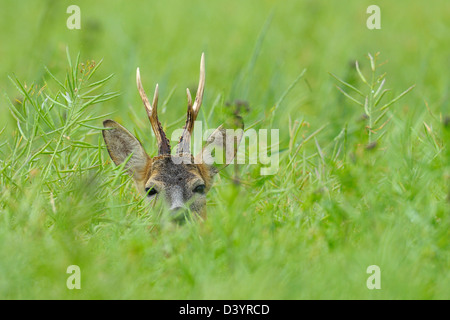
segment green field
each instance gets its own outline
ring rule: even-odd
[[[123,1],[75,1],[81,11],[81,29],[67,28],[69,1],[0,1],[0,238],[0,299],[450,299],[450,40],[450,2],[446,1],[272,1]],[[168,135],[184,125],[186,108],[185,87],[196,90],[201,52],[206,56],[206,90],[199,118],[207,129],[232,122],[233,111],[239,110],[247,129],[279,129],[279,171],[274,175],[261,175],[262,163],[231,166],[217,176],[213,190],[208,193],[208,218],[203,222],[189,222],[181,226],[166,221],[164,211],[152,210],[125,171],[111,162],[102,139],[102,121],[108,118],[123,124],[141,140],[150,156],[157,154],[156,143],[136,87],[135,73],[138,66],[148,95],[159,82],[160,96],[159,117]],[[381,29],[368,30],[366,8],[375,3],[381,8]],[[69,289],[67,268],[73,264],[80,268],[81,289]],[[368,289],[368,266],[378,265],[380,289]]]

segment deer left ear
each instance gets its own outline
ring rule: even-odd
[[[209,136],[205,145],[200,153],[195,157],[195,161],[203,163],[209,167],[210,175],[214,175],[227,166],[232,163],[237,153],[243,134],[243,129],[224,129],[221,125]]]
[[[122,163],[131,155],[131,157],[126,165],[129,174],[133,176],[134,179],[138,184],[145,179],[151,164],[151,160],[145,151],[139,140],[126,129],[113,120],[105,120],[103,124],[105,128],[102,133],[110,156],[116,165],[120,165]]]

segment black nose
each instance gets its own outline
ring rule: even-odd
[[[170,217],[172,221],[178,224],[184,224],[189,217],[189,210],[183,207],[179,207],[171,209],[170,213]]]

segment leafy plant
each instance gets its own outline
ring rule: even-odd
[[[412,90],[416,86],[413,85],[396,97],[386,102],[382,103],[383,99],[391,89],[384,88],[386,80],[386,73],[379,75],[376,70],[381,66],[376,64],[380,53],[376,53],[373,57],[369,52],[368,57],[370,64],[371,75],[368,79],[364,76],[360,69],[358,61],[356,61],[355,66],[359,78],[364,85],[366,89],[360,90],[332,73],[329,74],[346,88],[348,92],[336,84],[337,89],[347,98],[358,105],[363,108],[367,134],[367,148],[373,148],[385,133],[384,129],[390,118],[385,118],[390,110],[391,106]],[[351,95],[349,92],[356,94],[357,98]]]

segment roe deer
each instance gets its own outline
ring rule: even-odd
[[[117,166],[130,157],[125,166],[129,174],[133,176],[136,186],[141,192],[145,192],[149,200],[162,197],[169,209],[171,218],[177,222],[183,222],[188,216],[189,211],[196,216],[204,219],[206,215],[206,194],[211,188],[213,176],[221,169],[227,166],[234,158],[242,136],[238,134],[234,136],[229,135],[221,126],[212,133],[201,153],[195,157],[190,152],[190,140],[194,124],[202,103],[205,80],[205,67],[204,54],[202,54],[200,65],[200,78],[194,104],[188,88],[187,93],[188,106],[187,111],[187,119],[180,138],[176,154],[172,155],[169,140],[167,139],[157,115],[158,91],[158,83],[156,86],[152,104],[148,100],[141,82],[139,68],[137,68],[136,80],[139,93],[143,102],[158,144],[158,155],[150,158],[137,138],[132,135],[128,130],[112,120],[104,120],[103,136],[110,156]],[[217,166],[206,161],[203,154],[210,145],[226,148],[226,162],[221,166]]]

